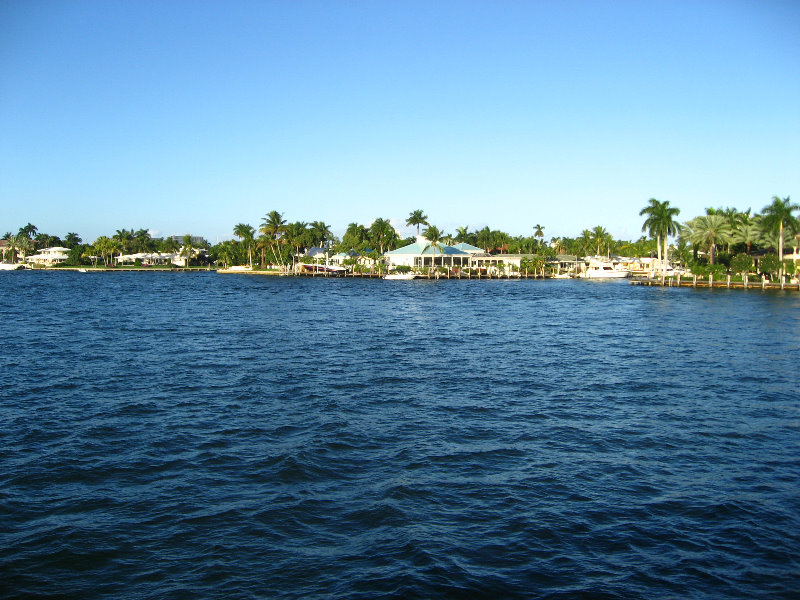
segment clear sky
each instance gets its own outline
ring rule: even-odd
[[[290,221],[324,220],[340,235],[350,222],[368,223],[381,216],[401,226],[412,209],[423,209],[433,223],[453,234],[457,226],[490,227],[529,236],[537,223],[545,226],[545,236],[577,236],[582,229],[602,225],[618,238],[638,238],[642,221],[638,214],[650,197],[670,201],[687,221],[711,206],[761,209],[773,195],[800,197],[800,2],[793,0],[484,1],[342,0],[319,1],[5,0],[0,3],[0,235],[32,221],[41,231],[62,236],[73,230],[88,241],[121,228],[149,228],[157,235],[193,233],[211,240],[230,238],[236,222],[258,225],[267,211],[278,210]]]

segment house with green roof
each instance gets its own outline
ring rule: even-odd
[[[434,266],[453,267],[468,267],[470,263],[471,253],[459,249],[455,247],[442,244],[437,244],[435,248],[426,240],[420,236],[415,243],[383,253],[389,266],[407,266],[413,268],[421,268]]]

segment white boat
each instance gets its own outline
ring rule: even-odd
[[[414,273],[392,273],[384,276],[384,279],[389,280],[408,280],[415,279],[418,275]]]
[[[23,268],[23,264],[9,263],[0,263],[0,270],[3,271],[17,270]]]
[[[630,277],[632,271],[608,260],[604,260],[590,259],[587,267],[581,277],[592,279],[617,279]]]
[[[344,267],[333,265],[312,264],[306,263],[298,263],[295,267],[295,273],[319,273],[338,276],[346,274],[346,268]]]

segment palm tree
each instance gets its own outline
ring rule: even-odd
[[[180,245],[177,240],[173,237],[168,237],[161,241],[160,246],[160,251],[171,254],[176,252],[180,249]]]
[[[236,252],[233,246],[233,242],[229,241],[223,241],[219,247],[218,255],[219,259],[223,264],[223,268],[227,269],[229,264],[233,262]]]
[[[670,235],[678,235],[680,228],[679,224],[675,221],[675,217],[680,213],[679,209],[669,206],[669,201],[660,202],[654,198],[650,198],[648,205],[639,212],[640,216],[648,215],[643,225],[642,232],[646,231],[651,237],[655,237],[657,241],[657,252],[659,261],[662,267],[662,271],[666,272],[668,260],[668,239]],[[661,241],[663,238],[663,259],[662,261]]]
[[[537,254],[531,259],[530,263],[534,270],[534,274],[540,271],[543,279],[545,274],[546,261],[545,257]]]
[[[65,237],[64,240],[65,245],[70,248],[73,248],[80,244],[81,244],[82,240],[80,236],[76,233],[72,232],[68,232]]]
[[[29,240],[33,240],[36,235],[38,231],[37,227],[29,222],[25,226],[20,228],[17,235],[25,237]]]
[[[246,246],[248,253],[249,266],[252,270],[252,243],[253,245],[255,231],[253,227],[248,224],[243,223],[239,223],[234,226],[233,233],[234,236],[240,238]]]
[[[732,234],[732,230],[729,221],[725,216],[717,214],[711,214],[697,217],[684,225],[687,229],[686,234],[690,242],[699,245],[708,245],[709,249],[709,260],[710,264],[714,265],[714,252],[717,245],[726,243]]]
[[[190,261],[194,254],[195,249],[193,246],[193,242],[192,237],[189,233],[183,236],[182,243],[182,247],[180,252],[180,256],[185,258],[185,267],[190,267]]]
[[[112,237],[108,239],[106,247],[108,251],[109,255],[109,264],[113,266],[115,258],[117,261],[117,265],[121,264],[120,260],[123,253],[123,249],[119,241]]]
[[[780,275],[782,279],[784,270],[783,266],[784,230],[786,228],[792,231],[796,231],[799,225],[797,219],[792,215],[795,211],[800,210],[800,205],[792,204],[789,196],[781,200],[778,196],[773,196],[771,204],[766,206],[762,209],[762,223],[766,231],[778,234],[778,256],[781,264]]]
[[[492,246],[493,237],[490,228],[487,226],[476,232],[476,243],[488,254]]]
[[[266,265],[266,249],[271,247],[271,242],[270,238],[265,235],[260,235],[255,241],[256,248],[260,251],[260,268],[264,269]]]
[[[309,238],[308,233],[307,224],[304,222],[297,222],[289,223],[285,229],[287,242],[295,249],[295,252],[293,258],[299,255],[301,247],[307,247]]]
[[[740,212],[734,207],[727,207],[723,209],[717,209],[717,213],[725,216],[728,220],[732,230],[734,233],[743,225],[750,222],[750,215],[751,209],[749,208],[744,212]],[[731,244],[737,241],[732,237],[728,239],[727,248],[727,252],[731,254]]]
[[[740,224],[732,233],[731,240],[734,243],[746,244],[746,253],[750,255],[751,246],[760,242],[762,238],[762,233],[761,228],[758,222],[750,219],[748,222]]]
[[[274,210],[266,215],[262,222],[259,232],[263,233],[268,238],[270,247],[276,262],[282,266],[282,262],[279,258],[276,249],[280,240],[285,232],[286,222],[282,217],[282,214]]]
[[[592,232],[588,229],[584,229],[581,233],[581,237],[577,241],[582,253],[589,254],[593,248],[594,244],[594,240]]]
[[[23,235],[17,235],[17,248],[22,257],[25,257],[32,253],[35,249],[33,243],[31,239]]]
[[[596,226],[590,231],[592,245],[596,247],[596,255],[601,255],[601,247],[605,245],[608,249],[610,245],[609,242],[610,236],[607,230],[601,226]]]
[[[313,221],[310,225],[311,237],[314,245],[321,247],[326,247],[327,243],[333,236],[329,226],[321,221]]]
[[[417,236],[419,236],[420,228],[421,225],[429,225],[427,216],[425,216],[422,210],[413,210],[406,221],[407,226],[417,226]]]
[[[14,235],[8,231],[3,238],[7,243],[7,247],[3,250],[3,259],[5,262],[6,254],[8,252],[11,258],[9,262],[16,262],[16,258],[18,247],[18,236]]]
[[[133,232],[133,243],[137,252],[148,252],[154,250],[154,244],[151,236],[148,230],[142,228]]]
[[[441,247],[441,241],[443,237],[443,233],[435,226],[429,225],[423,233],[424,238],[427,240],[428,244],[423,248],[422,253],[424,256],[424,252],[428,247],[432,248],[433,253],[432,264],[433,269],[435,272],[435,255],[437,246]]]
[[[648,215],[642,227],[642,231],[647,233],[652,237],[656,238],[657,244],[657,256],[660,264],[662,264],[661,230],[658,226],[658,214],[661,203],[654,198],[650,198],[648,205],[640,211],[639,216]]]
[[[342,238],[340,246],[341,250],[345,252],[360,252],[366,248],[369,240],[369,232],[366,227],[356,222],[352,222],[348,226]]]
[[[60,245],[60,239],[54,236],[44,233],[38,233],[34,239],[34,247],[39,249],[53,246]]]
[[[124,229],[116,230],[115,235],[111,238],[118,243],[119,249],[121,253],[125,252],[125,253],[129,252],[134,238],[134,230],[128,230]]]
[[[493,241],[495,248],[499,249],[500,253],[508,253],[508,246],[510,242],[510,236],[506,233],[502,231],[496,230],[492,232],[493,234]]]
[[[389,220],[381,218],[377,218],[371,225],[369,229],[370,238],[373,244],[377,245],[381,256],[385,253],[384,252],[398,237],[397,233],[391,224]]]
[[[93,254],[100,257],[105,265],[108,264],[106,259],[108,240],[107,236],[99,236],[92,244],[91,246]]]
[[[100,236],[93,243],[94,252],[102,257],[104,264],[107,265],[112,261],[113,255],[117,248],[117,243],[113,240],[105,236]]]
[[[544,237],[544,227],[541,225],[537,224],[533,227],[534,229],[534,238],[536,238],[538,243],[541,243]]]
[[[463,227],[457,227],[456,230],[455,242],[462,242],[466,243],[468,239],[469,234],[468,229],[468,225]]]

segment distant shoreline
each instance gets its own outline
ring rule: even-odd
[[[158,272],[173,273],[182,272],[232,274],[263,276],[278,276],[320,279],[383,279],[384,273],[349,273],[345,275],[328,275],[321,273],[313,274],[309,273],[295,274],[277,270],[220,269],[199,267],[189,268],[182,267],[166,268],[140,267],[42,267],[21,269],[19,271],[76,272],[91,273]],[[780,283],[758,280],[749,282],[746,287],[743,282],[728,279],[714,280],[684,276],[679,282],[673,277],[660,278],[634,277],[627,280],[629,285],[646,287],[724,289],[773,291],[800,291],[800,283]],[[485,281],[530,279],[539,281],[560,279],[553,277],[536,277],[523,274],[511,275],[506,274],[493,276],[471,277],[457,276],[421,277],[417,280],[472,280]],[[613,281],[621,281],[620,279],[604,280],[593,279],[593,283]]]

